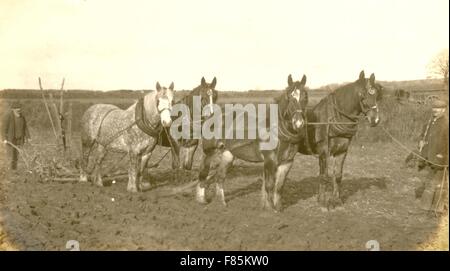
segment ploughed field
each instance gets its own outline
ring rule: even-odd
[[[158,168],[150,169],[146,178],[151,178],[157,185],[150,191],[132,194],[126,191],[126,182],[123,178],[105,187],[98,187],[89,183],[42,181],[27,173],[22,161],[17,172],[11,172],[6,169],[8,165],[4,149],[0,150],[0,249],[39,250],[66,250],[67,240],[78,240],[81,250],[366,250],[366,242],[376,240],[380,245],[380,250],[397,250],[448,249],[448,216],[441,218],[430,217],[419,212],[414,191],[424,175],[402,165],[406,154],[393,143],[373,143],[358,140],[352,143],[344,168],[343,189],[344,205],[334,210],[324,211],[317,204],[318,178],[318,160],[314,157],[297,154],[294,164],[288,176],[282,193],[284,209],[280,214],[261,210],[261,180],[262,164],[254,164],[236,160],[229,173],[225,186],[228,207],[223,207],[217,199],[205,206],[195,202],[194,189],[187,189],[175,194],[166,193],[195,180],[201,159],[201,150],[197,149],[193,170],[184,172],[172,171],[169,154]],[[52,147],[40,143],[49,142],[49,133],[33,131],[33,145],[25,148],[36,150],[44,154]],[[124,168],[125,164],[120,162],[121,154],[112,154],[105,162],[105,169],[112,165]],[[156,162],[168,149],[157,148],[150,161]],[[79,139],[74,133],[74,144]]]

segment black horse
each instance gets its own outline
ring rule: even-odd
[[[264,207],[277,211],[281,210],[282,206],[281,201],[281,191],[286,177],[292,165],[296,153],[298,149],[298,143],[301,139],[306,120],[304,114],[308,100],[307,92],[305,88],[306,80],[306,76],[303,76],[302,80],[294,82],[289,74],[288,81],[288,86],[281,96],[276,100],[278,107],[277,117],[278,125],[275,129],[278,133],[277,142],[273,149],[267,150],[261,147],[261,143],[268,141],[259,136],[254,139],[249,138],[242,139],[208,140],[202,139],[204,155],[199,174],[199,182],[197,186],[196,199],[202,203],[207,203],[205,195],[205,189],[210,183],[216,182],[216,192],[225,206],[226,204],[223,186],[228,169],[232,164],[235,157],[245,161],[254,162],[264,162],[262,193],[262,202]],[[271,121],[267,118],[266,123]]]
[[[172,168],[174,169],[191,170],[193,161],[193,157],[197,148],[200,140],[192,138],[188,139],[183,138],[176,140],[166,133],[162,133],[159,143],[160,146],[168,147],[172,147]],[[180,100],[175,103],[187,104],[190,114],[190,134],[192,135],[194,119],[193,117],[194,107],[194,97],[197,96],[201,97],[201,109],[207,105],[213,106],[216,102],[218,98],[218,91],[215,89],[217,81],[215,76],[211,82],[212,83],[207,83],[204,77],[202,77],[200,85],[195,88]],[[172,116],[172,120],[174,121],[182,116],[181,112],[176,116]],[[208,116],[204,117],[202,116],[201,122],[203,122]]]
[[[340,193],[343,167],[344,163],[350,143],[357,130],[357,122],[361,113],[365,116],[372,127],[377,125],[380,121],[377,101],[381,98],[381,86],[375,82],[375,76],[373,73],[368,80],[365,77],[364,71],[360,71],[359,80],[341,87],[325,97],[315,106],[307,112],[307,118],[308,124],[306,128],[306,135],[299,145],[298,151],[303,154],[312,155],[317,155],[319,159],[320,173],[320,179],[318,199],[320,205],[329,208],[333,208],[342,203]],[[331,198],[326,194],[326,184],[330,176],[333,187]]]

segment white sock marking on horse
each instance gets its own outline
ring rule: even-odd
[[[205,188],[200,187],[200,185],[197,185],[196,191],[197,193],[196,192],[197,198],[197,200],[202,203],[206,202],[205,199]]]
[[[224,190],[222,186],[218,184],[216,184],[216,192],[217,196],[219,196],[221,201],[225,206],[226,204],[224,192]]]
[[[278,203],[280,200],[280,194],[275,191],[277,191],[281,181],[284,181],[291,167],[292,163],[287,163],[285,164],[279,165],[276,172],[276,176],[274,190],[274,195],[273,200],[274,205],[278,204]]]
[[[87,176],[84,172],[83,174],[81,174],[79,181],[82,182],[87,182],[88,181]]]

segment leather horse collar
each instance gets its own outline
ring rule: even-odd
[[[150,123],[150,122],[147,118],[145,113],[144,102],[143,103],[144,99],[143,97],[138,100],[138,101],[135,108],[135,120],[136,124],[140,130],[141,130],[146,134],[153,137],[157,137],[160,134],[162,126],[160,122],[157,123],[159,124],[154,125]]]

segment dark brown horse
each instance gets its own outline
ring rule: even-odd
[[[305,89],[306,76],[303,76],[302,80],[294,82],[289,74],[288,81],[288,86],[281,96],[276,101],[278,107],[278,111],[275,115],[278,125],[274,127],[277,134],[277,142],[273,149],[263,149],[261,143],[268,141],[259,135],[254,140],[247,136],[245,139],[238,139],[210,140],[202,139],[204,155],[199,174],[199,182],[197,186],[196,197],[199,202],[206,203],[205,190],[212,182],[216,182],[216,192],[225,206],[226,204],[223,186],[227,172],[235,158],[251,162],[260,162],[264,163],[262,192],[262,202],[264,207],[277,211],[282,209],[281,198],[281,191],[286,177],[292,165],[294,157],[298,149],[297,143],[300,141],[305,122],[305,118],[304,114],[308,100],[307,93]],[[265,119],[266,123],[272,121]]]
[[[343,167],[344,163],[350,143],[357,130],[357,122],[361,114],[365,116],[371,126],[376,126],[380,121],[377,101],[381,98],[381,86],[375,82],[375,75],[371,74],[370,79],[365,78],[364,71],[361,71],[358,80],[339,88],[321,100],[312,110],[308,110],[307,115],[308,124],[306,128],[307,132],[307,136],[299,145],[299,152],[303,154],[313,155],[317,155],[319,159],[320,173],[320,179],[318,201],[323,207],[332,208],[342,203],[340,195]],[[326,183],[330,177],[333,187],[331,198],[326,191]]]
[[[199,139],[192,138],[188,139],[183,138],[176,140],[170,137],[170,139],[166,133],[162,133],[162,138],[158,144],[167,147],[172,147],[172,169],[185,169],[189,170],[192,168],[193,156],[199,144]],[[192,135],[193,126],[194,120],[193,116],[194,108],[194,97],[198,96],[201,100],[201,106],[202,108],[209,104],[211,108],[218,98],[218,92],[215,88],[217,83],[216,77],[208,84],[203,76],[200,85],[195,88],[175,104],[182,104],[187,105],[190,113],[190,130]],[[172,121],[175,122],[178,118],[182,117],[182,113],[180,111],[178,114],[172,117]],[[204,116],[199,122],[203,122],[205,118],[210,116]]]

